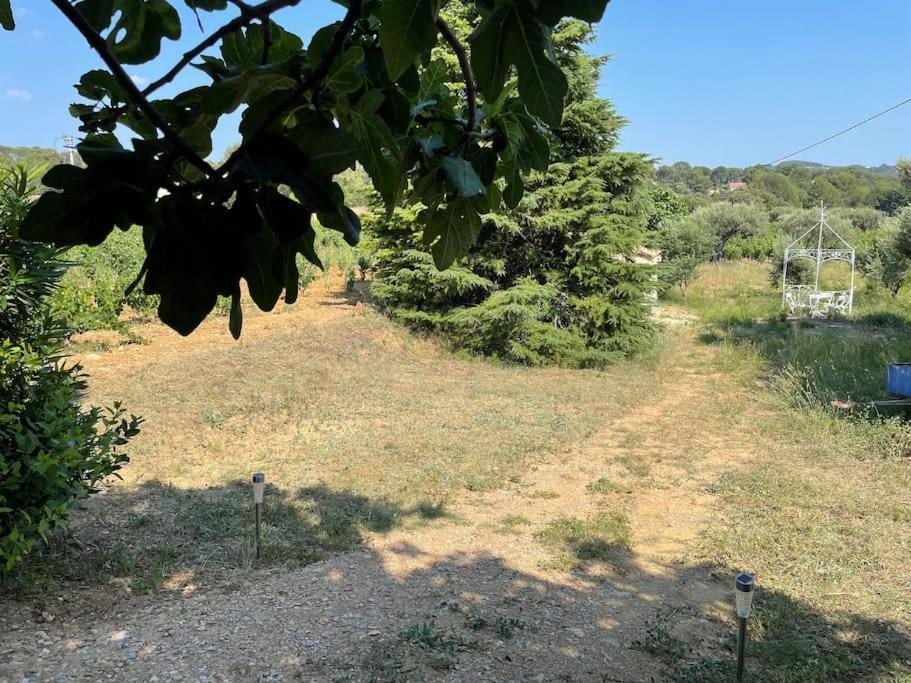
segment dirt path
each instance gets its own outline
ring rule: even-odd
[[[743,405],[742,393],[729,378],[712,370],[712,349],[697,343],[694,330],[681,330],[653,398],[605,425],[578,447],[553,453],[519,480],[498,490],[460,495],[446,517],[414,527],[369,536],[361,549],[298,570],[248,573],[232,586],[186,594],[160,593],[144,597],[114,597],[86,607],[83,596],[72,595],[37,610],[3,615],[10,627],[0,638],[0,681],[40,680],[209,681],[323,680],[662,681],[671,676],[661,652],[683,634],[691,651],[677,654],[692,661],[717,653],[728,632],[730,580],[699,561],[698,542],[703,529],[714,520],[712,482],[755,455],[738,435],[751,416],[733,408]],[[559,518],[591,519],[605,511],[627,514],[630,527],[629,549],[616,548],[566,572],[566,555],[538,534]],[[602,492],[589,490],[602,479]]]

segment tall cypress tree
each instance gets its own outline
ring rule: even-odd
[[[643,243],[647,213],[646,184],[652,168],[644,155],[614,151],[623,121],[610,102],[596,96],[598,78],[607,58],[588,55],[583,48],[594,39],[590,25],[574,21],[561,25],[555,35],[555,49],[570,84],[563,126],[550,137],[551,166],[545,173],[533,172],[526,180],[524,196],[508,196],[512,188],[504,187],[504,199],[516,209],[485,216],[477,241],[467,257],[440,272],[422,244],[421,205],[397,209],[391,217],[379,217],[369,222],[367,246],[375,253],[374,296],[394,317],[417,328],[441,334],[458,348],[531,365],[554,363],[582,367],[599,366],[642,347],[650,336],[645,292],[652,288],[651,270],[630,258]],[[472,19],[453,2],[451,23],[466,32]]]

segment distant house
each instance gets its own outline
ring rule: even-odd
[[[745,190],[747,187],[747,183],[743,181],[730,181],[727,185],[728,191],[734,191]]]

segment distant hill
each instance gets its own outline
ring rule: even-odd
[[[27,167],[42,166],[40,165],[50,166],[64,161],[65,157],[55,149],[40,147],[16,147],[0,145],[0,164],[20,164]]]
[[[897,171],[896,165],[883,164],[873,167],[856,164],[842,166],[822,164],[823,163],[800,160],[790,160],[781,163],[777,166],[795,165],[813,169],[857,169],[873,173],[888,175],[895,175]]]
[[[657,166],[655,180],[682,195],[689,195],[694,202],[703,201],[699,197],[734,200],[762,202],[769,207],[783,206],[808,207],[817,205],[822,202],[831,207],[872,207],[891,214],[911,201],[911,192],[900,184],[896,167],[888,164],[872,167],[858,165],[844,166],[830,166],[815,162],[796,160],[773,165],[757,165],[744,168],[720,166],[713,168],[692,165],[686,162]]]

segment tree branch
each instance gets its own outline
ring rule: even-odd
[[[161,131],[163,136],[178,153],[207,176],[217,177],[217,172],[187,145],[162,117],[158,111],[153,107],[126,72],[120,63],[111,51],[106,41],[93,28],[76,8],[70,4],[68,0],[50,0],[79,31],[107,66],[118,83],[127,93],[129,97],[137,107],[156,128]]]
[[[298,4],[301,0],[267,0],[257,5],[252,6],[238,0],[231,1],[240,8],[241,14],[214,32],[203,41],[187,52],[183,56],[169,71],[160,78],[147,86],[142,92],[147,96],[161,87],[171,82],[181,71],[206,50],[213,46],[224,37],[245,27],[257,20],[264,21],[264,40],[270,15],[278,10]]]
[[[230,3],[234,5],[240,10],[242,15],[247,15],[251,13],[253,9],[248,3],[243,0],[229,0]]]
[[[269,17],[267,17],[262,20],[263,35],[263,48],[260,63],[262,66],[268,64],[272,42],[271,31],[271,21]]]
[[[274,123],[288,107],[292,104],[304,93],[319,86],[327,75],[333,62],[342,50],[346,38],[351,31],[355,23],[360,16],[363,0],[351,0],[347,13],[333,36],[332,40],[320,59],[319,63],[307,77],[296,86],[294,90],[275,107],[260,124],[229,157],[218,170],[219,175],[229,172],[246,151],[249,143]]]
[[[466,49],[457,38],[448,24],[444,19],[437,17],[436,24],[444,39],[449,45],[457,57],[465,83],[466,95],[468,107],[468,117],[462,139],[460,143],[460,148],[463,152],[467,147],[470,138],[474,132],[476,126],[477,112],[477,85]]]

